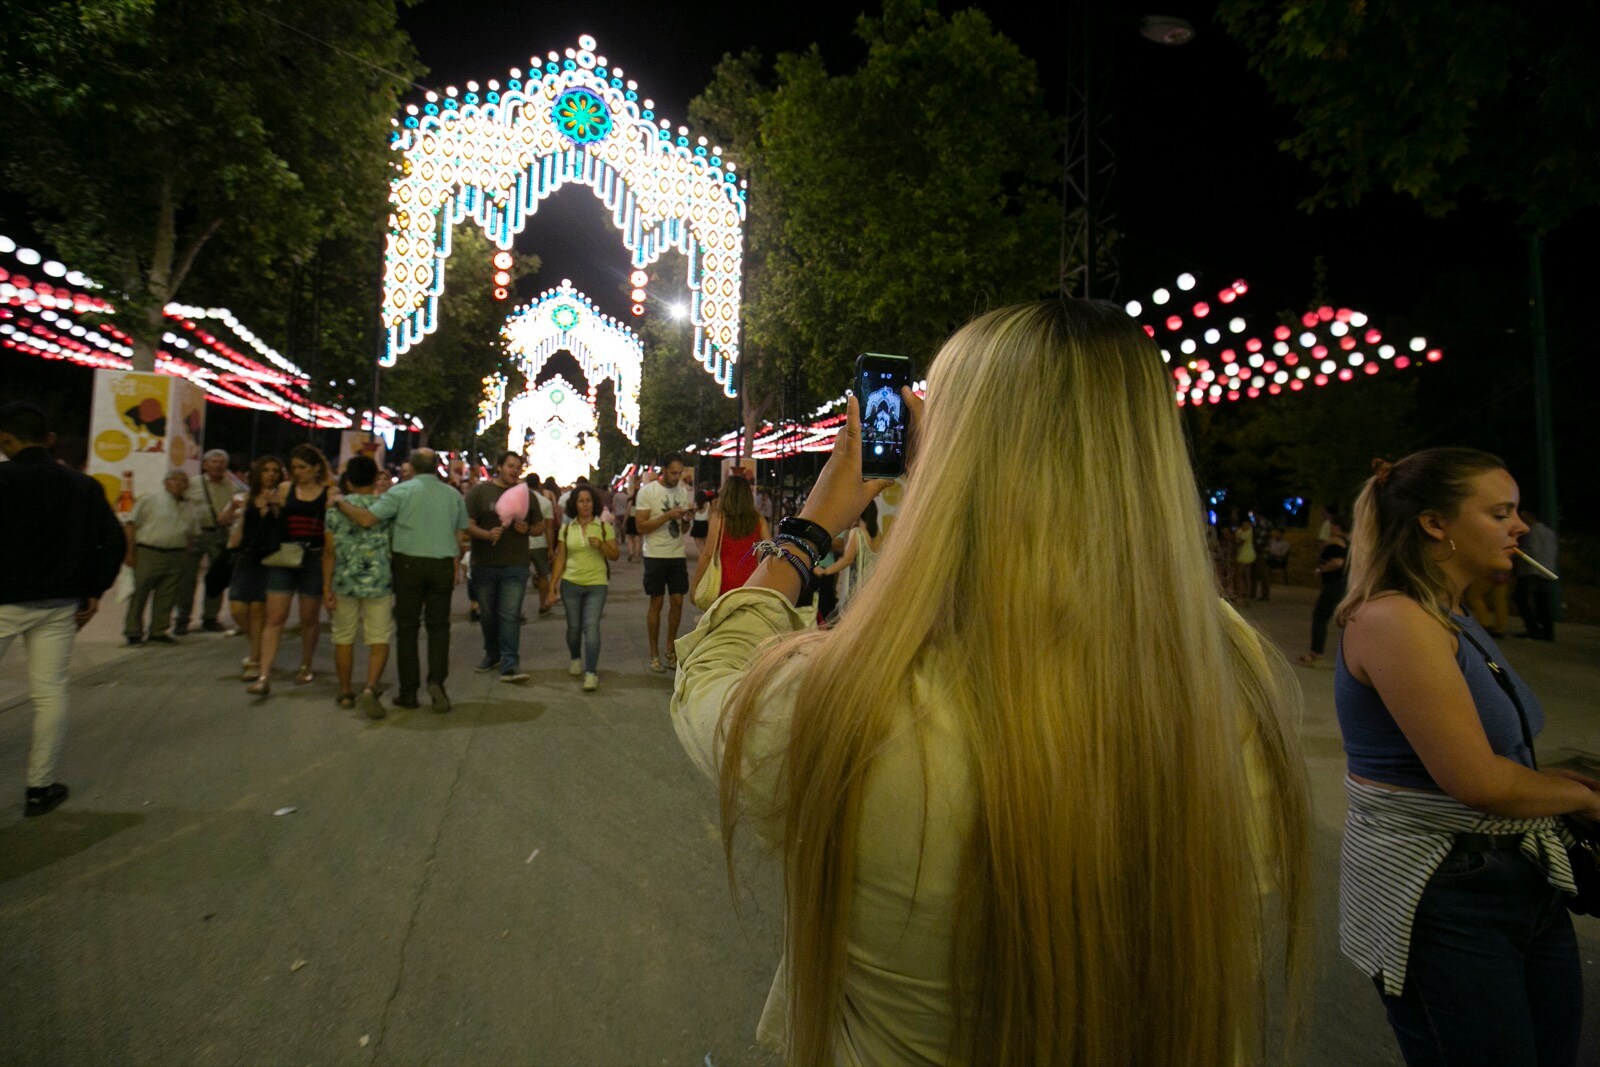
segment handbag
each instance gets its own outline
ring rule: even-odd
[[[719,523],[717,538],[711,550],[710,560],[694,590],[692,598],[696,607],[703,611],[708,610],[721,594],[722,570],[720,559],[720,550],[725,524]]]
[[[299,568],[304,564],[305,546],[298,542],[280,542],[279,548],[261,559],[262,566],[295,569]]]
[[[1577,893],[1566,900],[1568,910],[1579,915],[1600,916],[1600,831],[1565,816],[1563,822],[1576,843],[1566,848]],[[1516,708],[1523,738],[1536,771],[1537,766],[1530,726],[1524,708],[1512,682],[1504,670],[1472,635],[1464,630],[1459,630],[1460,635],[1470,642],[1483,657],[1492,675]]]

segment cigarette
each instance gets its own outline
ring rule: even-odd
[[[1558,575],[1525,553],[1519,548],[1512,549],[1516,555],[1533,567],[1548,579],[1555,580],[1559,580]]]

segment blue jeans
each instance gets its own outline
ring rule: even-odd
[[[480,565],[475,563],[472,568],[473,597],[477,601],[486,657],[491,662],[499,661],[502,673],[515,673],[520,663],[520,616],[529,573],[528,565]]]
[[[1402,997],[1382,996],[1389,1019],[1408,1067],[1573,1067],[1578,1057],[1583,999],[1578,950],[1564,894],[1550,886],[1539,869],[1515,848],[1470,852],[1459,847],[1446,858],[1425,889],[1416,914]]]
[[[600,620],[609,589],[607,585],[577,585],[562,578],[561,595],[567,621],[566,640],[571,659],[584,659],[584,668],[587,673],[596,673],[601,643],[600,634]]]

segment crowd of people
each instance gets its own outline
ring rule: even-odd
[[[245,488],[225,496],[174,472],[119,525],[94,482],[49,461],[43,417],[16,404],[0,411],[0,502],[36,496],[57,547],[0,507],[0,535],[61,563],[0,584],[0,654],[15,633],[41,648],[26,814],[48,812],[68,794],[51,776],[65,718],[65,652],[125,560],[135,576],[124,632],[131,643],[170,643],[188,624],[180,593],[209,559],[201,626],[214,629],[224,586],[210,576],[230,561],[233,620],[250,638],[243,676],[266,697],[293,598],[300,597],[300,684],[310,684],[323,610],[332,612],[338,700],[378,718],[389,643],[396,644],[396,706],[448,712],[449,608],[464,566],[484,644],[478,669],[520,683],[524,595],[564,608],[571,674],[596,689],[611,568],[624,552],[643,561],[650,670],[674,673],[670,719],[690,759],[717,785],[730,875],[736,831],[747,826],[778,855],[784,883],[784,957],[757,1032],[794,1064],[919,1062],[1180,1063],[1271,1061],[1265,976],[1280,944],[1288,998],[1312,940],[1310,787],[1296,732],[1297,691],[1283,655],[1233,605],[1269,596],[1275,531],[1239,516],[1220,535],[1200,519],[1193,469],[1159,350],[1120,307],[1053,299],[986,313],[957,331],[930,366],[925,399],[906,389],[916,443],[889,531],[876,505],[889,482],[863,479],[856,398],[821,475],[793,515],[735,469],[714,492],[695,493],[679,457],[610,494],[584,480],[563,491],[505,452],[481,480],[418,448],[392,486],[359,455],[334,476],[315,447],[254,459]],[[1332,511],[1319,535],[1311,663],[1336,625],[1334,700],[1348,760],[1339,925],[1342,952],[1371,979],[1408,1064],[1575,1063],[1581,1022],[1581,975],[1569,909],[1591,909],[1580,838],[1600,821],[1600,781],[1537,766],[1543,709],[1466,604],[1474,587],[1506,584],[1521,556],[1555,563],[1503,462],[1486,452],[1439,447],[1373,466],[1347,525]],[[1552,640],[1551,591],[1516,580],[1529,636]],[[976,454],[1003,470],[1028,468],[1053,489],[1025,510]],[[356,631],[370,647],[364,686],[354,689]],[[708,610],[680,640],[685,595]],[[1061,529],[1127,530],[1061,545]]]

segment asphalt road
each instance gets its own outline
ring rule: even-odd
[[[49,817],[24,821],[18,810],[32,715],[18,699],[24,672],[20,646],[0,666],[0,780],[19,802],[0,814],[0,1060],[22,1063],[772,1064],[753,1037],[778,955],[778,886],[770,863],[742,850],[739,911],[730,898],[711,787],[688,766],[665,715],[671,679],[648,672],[638,565],[617,565],[603,630],[600,691],[583,695],[568,674],[559,612],[524,629],[526,686],[510,686],[471,672],[481,646],[458,592],[449,715],[401,710],[374,724],[336,706],[326,637],[313,685],[295,688],[282,676],[267,701],[249,699],[236,679],[243,642],[211,635],[189,637],[179,648],[117,648],[117,619],[103,615],[82,635],[69,738],[59,774],[75,793]],[[1305,746],[1317,800],[1318,953],[1300,1063],[1330,1065],[1400,1064],[1372,985],[1337,954],[1335,923],[1342,761],[1328,671],[1305,671]],[[1557,646],[1512,643],[1509,655],[1541,694],[1551,721],[1540,745],[1545,762],[1600,767],[1600,627],[1566,627]],[[1309,590],[1283,589],[1248,612],[1292,652],[1302,648],[1311,602]],[[1600,920],[1578,919],[1587,990],[1586,1063],[1600,1063]],[[279,665],[298,653],[291,637]]]

